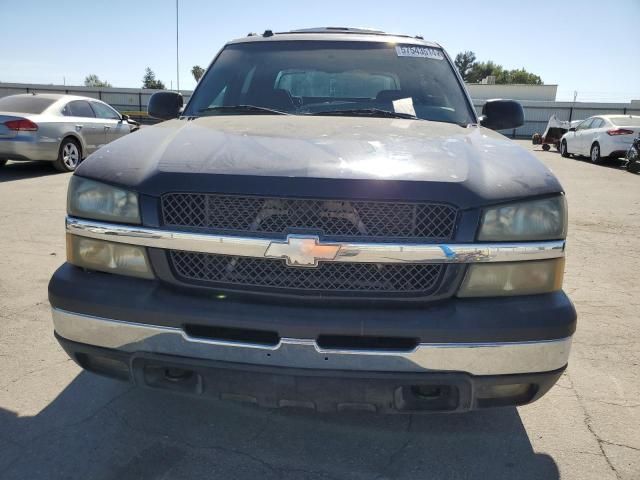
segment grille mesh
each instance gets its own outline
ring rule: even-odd
[[[283,260],[228,256],[176,251],[170,251],[170,258],[178,278],[184,281],[204,282],[214,286],[234,286],[256,288],[261,290],[282,289],[293,290],[297,293],[318,293],[340,295],[375,293],[385,293],[394,294],[403,293],[415,296],[426,296],[434,292],[446,267],[442,265],[426,264],[387,264],[383,265],[363,263],[321,263],[315,268],[288,268]]]
[[[432,242],[452,239],[455,228],[458,209],[446,204],[295,199],[198,193],[170,193],[162,196],[162,213],[164,225],[173,227],[203,229],[220,232],[239,233],[254,233],[283,236],[289,233],[302,230],[332,239],[364,238],[381,241],[400,239],[420,240]]]

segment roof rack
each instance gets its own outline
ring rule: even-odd
[[[396,37],[414,38],[413,36],[402,34],[395,34],[376,29],[356,27],[318,27],[292,30],[287,32],[276,32],[279,34],[303,34],[307,33],[311,34],[328,33],[360,34],[398,36]],[[415,36],[415,38],[420,38],[420,36]]]

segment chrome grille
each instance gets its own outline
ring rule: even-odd
[[[316,268],[288,268],[283,260],[217,255],[177,251],[170,251],[169,256],[177,278],[186,282],[204,283],[208,286],[247,288],[260,291],[287,290],[297,294],[361,295],[369,293],[374,294],[403,294],[415,297],[423,297],[434,293],[440,284],[446,266],[433,264],[395,264],[345,263],[333,262],[321,263]]]
[[[185,229],[205,230],[226,233],[252,233],[273,236],[283,236],[289,233],[302,231],[317,234],[325,238],[340,240],[353,238],[380,241],[404,239],[408,241],[434,242],[452,239],[455,229],[458,209],[450,205],[435,203],[385,202],[281,198],[198,193],[169,193],[161,197],[163,225]]]

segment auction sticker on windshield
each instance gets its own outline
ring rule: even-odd
[[[445,59],[443,53],[438,49],[427,47],[411,45],[397,45],[396,48],[397,55],[403,57],[415,57],[441,60]]]

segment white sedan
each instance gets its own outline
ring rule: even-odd
[[[634,138],[640,135],[640,116],[624,115],[602,115],[588,118],[575,127],[571,129],[561,137],[560,150],[563,157],[568,157],[573,154],[588,156],[593,163],[600,163],[602,159],[624,157]]]

